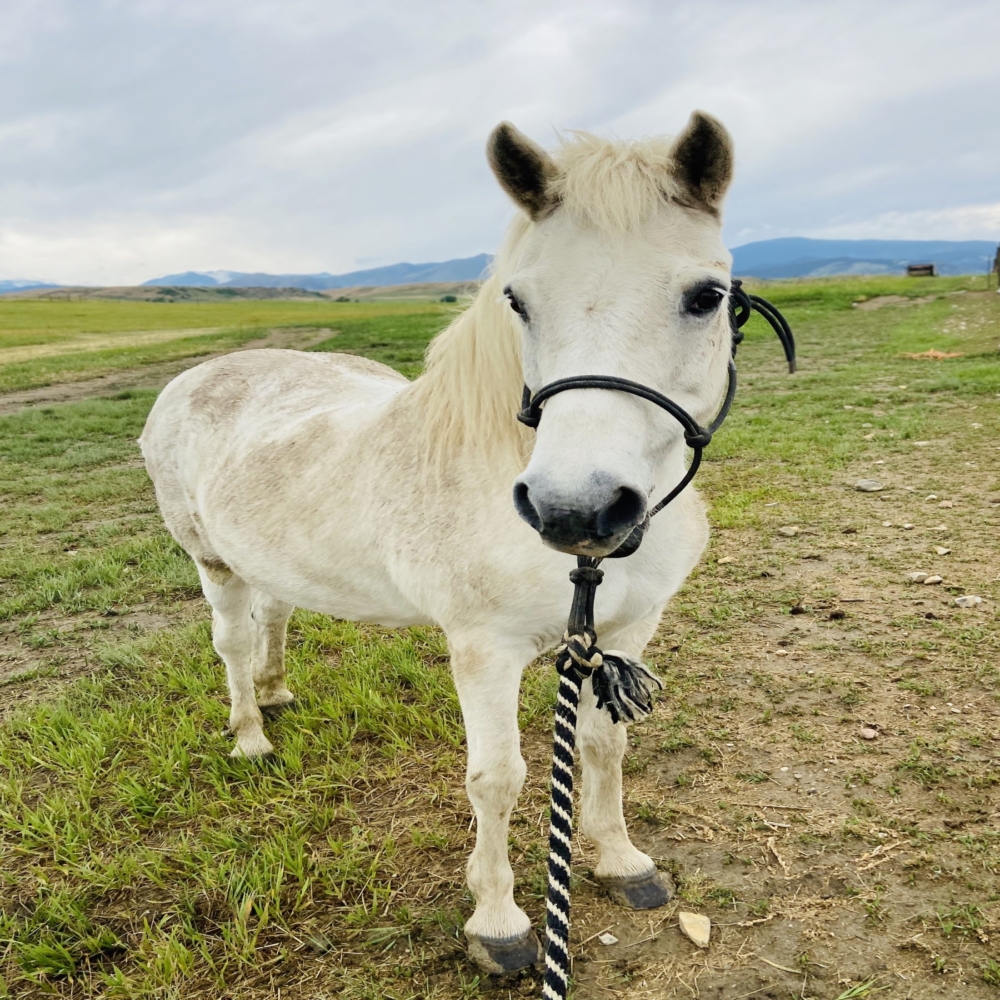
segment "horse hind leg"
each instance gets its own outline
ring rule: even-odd
[[[219,561],[199,558],[197,564],[204,594],[213,610],[213,643],[226,668],[231,705],[229,727],[236,738],[236,747],[230,752],[233,757],[261,757],[274,751],[263,731],[263,718],[255,698],[252,662],[255,636],[251,616],[251,587]]]
[[[292,606],[277,600],[257,590],[253,590],[251,597],[251,615],[254,637],[252,660],[252,677],[257,689],[257,705],[264,714],[273,717],[294,703],[295,697],[285,684],[285,643],[287,622],[293,610]]]
[[[623,813],[621,765],[627,743],[627,729],[624,723],[614,724],[606,711],[598,709],[589,679],[582,687],[578,718],[577,741],[580,754],[582,778],[581,801],[581,831],[597,848],[600,857],[594,874],[615,901],[634,909],[652,909],[663,905],[671,899],[670,889],[650,857],[637,849],[630,840]],[[627,629],[601,637],[603,647],[620,649],[638,658],[657,627],[660,618],[658,614]]]

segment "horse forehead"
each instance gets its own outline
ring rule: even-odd
[[[731,265],[731,256],[723,244],[719,224],[703,214],[675,209],[659,213],[638,230],[623,232],[606,232],[565,218],[539,227],[541,236],[524,263],[540,277],[589,280],[596,275],[640,273],[649,270],[664,278],[675,272],[706,270],[728,272]]]

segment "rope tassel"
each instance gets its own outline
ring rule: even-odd
[[[556,656],[556,667],[560,680],[555,711],[550,816],[544,996],[547,1000],[565,1000],[568,992],[570,963],[569,944],[573,809],[573,771],[578,707],[583,680],[590,676],[599,709],[606,709],[614,722],[639,720],[651,713],[653,689],[662,689],[662,683],[642,662],[620,651],[598,649],[594,620],[594,595],[603,577],[596,558],[578,557],[578,567],[569,575],[575,587],[568,627]]]

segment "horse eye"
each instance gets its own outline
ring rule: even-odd
[[[706,287],[695,292],[685,303],[685,311],[692,315],[699,316],[705,316],[717,310],[724,297],[723,291],[715,287]]]
[[[510,286],[504,287],[503,294],[506,296],[513,311],[526,323],[528,322],[528,314],[526,308],[519,298],[514,294]]]

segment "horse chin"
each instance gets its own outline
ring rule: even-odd
[[[572,555],[596,558],[603,558],[609,556],[619,548],[631,532],[626,532],[622,534],[600,539],[584,539],[573,541],[552,538],[541,535],[542,540],[546,546],[560,552]]]

